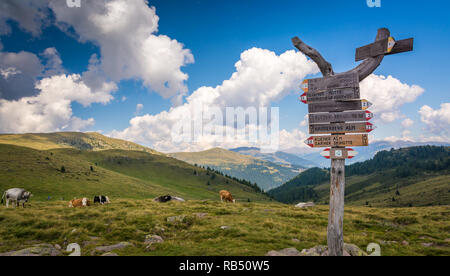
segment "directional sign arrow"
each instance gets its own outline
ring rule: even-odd
[[[309,134],[323,134],[346,133],[369,133],[376,128],[373,124],[366,122],[362,122],[358,123],[342,123],[320,124],[310,124],[309,129]]]
[[[371,57],[376,57],[380,55],[387,55],[400,53],[414,50],[413,49],[413,38],[397,41],[395,41],[393,37],[389,37],[389,38],[382,40],[376,42],[356,49],[355,61],[359,61]]]
[[[369,146],[368,139],[368,134],[359,134],[357,135],[342,135],[320,136],[313,136],[307,139],[305,142],[308,146],[315,148],[316,147],[320,148],[321,147],[328,147],[351,146]]]
[[[335,122],[348,122],[367,121],[371,120],[374,116],[372,112],[365,110],[367,111],[354,111],[348,112],[326,113],[322,113],[310,114],[308,115],[310,124],[330,123]]]
[[[339,74],[324,78],[310,79],[304,80],[301,85],[301,89],[305,92],[319,92],[333,89],[354,88],[359,88],[359,75],[356,73],[348,73],[344,74]]]
[[[328,159],[351,159],[355,157],[355,156],[359,153],[354,150],[350,148],[334,149],[336,148],[331,148],[326,149],[322,152],[321,153],[322,156]]]
[[[334,89],[321,92],[306,92],[301,95],[300,99],[303,103],[307,104],[314,103],[332,101],[344,101],[358,99],[360,98],[360,92],[359,88],[354,88]]]
[[[309,104],[308,107],[309,113],[332,112],[338,112],[354,110],[366,110],[373,104],[366,100],[353,100],[351,101],[329,101],[329,102]]]

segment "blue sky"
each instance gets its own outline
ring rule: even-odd
[[[188,89],[186,97],[202,86],[215,87],[231,77],[236,70],[235,65],[244,51],[255,47],[272,51],[279,55],[293,49],[290,39],[296,35],[307,43],[320,51],[327,60],[332,63],[336,72],[346,71],[358,65],[354,62],[355,48],[372,43],[378,27],[388,27],[395,39],[415,38],[414,51],[386,57],[382,64],[376,71],[376,75],[392,76],[408,86],[419,85],[424,91],[411,102],[399,106],[395,121],[383,120],[374,134],[376,140],[394,136],[398,138],[423,139],[424,131],[434,132],[426,136],[444,140],[448,138],[448,113],[441,109],[441,104],[449,102],[449,68],[444,62],[450,60],[450,20],[448,16],[450,5],[447,1],[381,1],[381,8],[369,8],[364,0],[336,1],[300,1],[238,0],[216,1],[155,0],[148,3],[155,7],[159,19],[157,35],[162,34],[181,43],[192,52],[195,62],[179,68],[190,77],[185,83]],[[102,50],[95,41],[80,41],[76,26],[68,31],[53,23],[43,24],[41,34],[35,35],[21,25],[20,20],[2,14],[11,30],[0,36],[4,53],[30,52],[41,58],[44,50],[51,47],[57,49],[65,74],[81,74],[87,70],[92,53],[102,57]],[[122,79],[114,81],[118,88],[113,94],[114,99],[105,104],[93,102],[90,106],[84,106],[75,100],[71,102],[73,116],[83,119],[93,118],[96,123],[85,129],[106,132],[127,130],[133,117],[146,114],[156,115],[171,108],[173,102],[148,88],[138,76],[130,80]],[[299,89],[294,89],[279,99],[274,100],[271,105],[280,107],[280,128],[289,131],[296,129],[306,133],[306,128],[300,125],[307,112],[307,107],[298,101]],[[406,119],[411,119],[415,124],[406,124],[411,131],[405,135],[401,123]],[[153,142],[131,137],[127,138],[152,146]],[[47,20],[53,22],[57,16],[50,11]],[[143,104],[143,110],[136,114],[136,104]],[[431,107],[422,113],[418,111],[425,106]]]

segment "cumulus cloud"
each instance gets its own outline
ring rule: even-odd
[[[149,115],[139,116],[132,119],[129,127],[121,131],[113,131],[110,136],[130,140],[151,146],[161,151],[190,151],[201,150],[217,146],[226,147],[248,146],[249,142],[245,138],[221,141],[217,135],[200,135],[194,143],[176,143],[172,140],[171,133],[172,128],[188,114],[194,114],[197,110],[202,109],[207,113],[221,113],[224,117],[226,107],[240,107],[244,108],[269,106],[273,102],[282,98],[293,91],[297,91],[299,85],[306,75],[319,72],[317,66],[302,54],[291,51],[278,55],[271,51],[257,48],[253,48],[242,53],[240,59],[235,65],[236,70],[230,78],[217,87],[202,87],[193,92],[187,99],[186,103],[155,115]],[[300,132],[289,133],[285,131],[281,133],[281,144],[286,144],[292,136],[303,137]],[[223,121],[219,120],[214,123],[218,128],[223,127]],[[258,128],[253,124],[249,123],[248,128]]]
[[[0,52],[0,69],[1,73],[0,78],[0,98],[9,100],[18,99],[25,96],[31,96],[37,94],[37,91],[33,88],[38,77],[42,75],[44,68],[39,58],[35,54],[23,51],[18,53]]]
[[[43,27],[47,26],[50,23],[48,19],[49,12],[48,5],[48,0],[2,0],[0,3],[0,35],[8,34],[11,33],[11,28],[7,21],[9,20],[13,20],[19,23],[19,27],[35,36],[40,35]]]
[[[39,93],[39,91],[35,89],[35,85],[38,80],[42,78],[65,73],[59,53],[53,46],[44,50],[40,55],[42,57],[43,61],[36,55],[33,53],[23,51],[18,53],[6,52],[0,52],[0,98],[8,100],[16,100],[22,98],[22,97],[33,96]]]
[[[376,114],[376,120],[387,123],[392,122],[402,117],[402,116],[399,110],[405,104],[413,102],[426,90],[416,85],[410,85],[403,83],[399,80],[391,76],[386,77],[372,74],[360,83],[361,93],[361,97],[366,99],[373,103],[373,106],[369,109]]]
[[[428,105],[422,106],[418,113],[421,115],[421,121],[427,125],[427,129],[432,133],[438,136],[445,137],[449,141],[450,129],[450,103],[444,103],[440,105],[440,109],[434,109]]]
[[[165,98],[172,98],[178,105],[181,101],[181,96],[186,94],[188,90],[185,83],[189,76],[181,71],[181,67],[195,61],[190,50],[184,48],[183,44],[164,35],[157,35],[159,18],[156,14],[155,8],[149,7],[147,1],[139,0],[113,0],[109,1],[87,1],[82,3],[81,8],[68,9],[64,1],[51,1],[50,6],[55,14],[58,25],[69,33],[72,27],[81,42],[91,41],[100,47],[101,54],[99,67],[107,77],[116,82],[126,79],[140,79],[146,87],[157,92]]]
[[[74,130],[79,131],[93,125],[95,121],[92,117],[86,121],[72,115],[71,102],[77,102],[86,107],[94,103],[100,103],[105,104],[111,101],[113,97],[111,94],[116,88],[115,84],[111,83],[105,83],[102,89],[94,91],[83,82],[80,75],[60,75],[42,79],[37,83],[36,88],[40,93],[36,96],[28,97],[24,97],[18,100],[10,100],[0,99],[0,132],[10,133],[45,132]]]
[[[414,125],[414,121],[408,118],[406,118],[406,119],[402,121],[402,125],[404,128],[408,128]]]

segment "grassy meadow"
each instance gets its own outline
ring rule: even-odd
[[[182,256],[189,255],[210,256],[221,255],[256,256],[265,255],[268,251],[294,247],[300,250],[321,244],[326,246],[326,232],[328,217],[328,206],[319,206],[309,209],[299,209],[289,205],[274,203],[243,203],[229,204],[211,200],[201,201],[196,200],[183,203],[173,202],[162,204],[148,200],[118,199],[112,198],[112,204],[108,205],[74,209],[67,207],[67,202],[57,201],[33,201],[27,209],[8,209],[0,206],[0,252],[4,252],[26,248],[34,244],[43,243],[58,244],[64,247],[75,242],[81,245],[82,255],[101,255],[93,249],[99,246],[110,245],[125,241],[130,242],[135,246],[113,251],[121,255],[171,255]],[[344,226],[344,239],[346,243],[352,243],[364,249],[372,242],[380,243],[382,256],[399,255],[450,255],[450,207],[375,208],[346,206]],[[147,249],[143,239],[149,234],[161,236],[165,241]],[[167,222],[167,218],[173,216],[185,216],[180,222]],[[220,228],[228,225],[228,229]]]

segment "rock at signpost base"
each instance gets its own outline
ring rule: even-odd
[[[319,246],[314,247],[310,249],[305,249],[301,251],[301,256],[323,256],[325,253],[328,254],[327,252],[327,248],[328,247],[319,245]]]
[[[296,205],[294,206],[297,208],[306,208],[313,207],[316,205],[312,202],[307,202],[309,203],[299,203]]]
[[[58,256],[62,255],[61,251],[57,250],[55,247],[50,244],[39,244],[32,247],[16,251],[7,252],[5,253],[1,253],[0,256]]]
[[[309,249],[304,249],[300,252],[294,248],[290,248],[284,249],[280,251],[271,251],[266,254],[266,256],[329,256],[328,250],[327,246],[319,245]],[[355,245],[351,244],[344,244],[344,249],[343,256],[367,256],[367,253],[362,250]]]
[[[344,243],[344,252],[348,252],[349,256],[367,256],[368,254],[355,245],[353,244],[348,244]]]
[[[267,253],[266,256],[301,256],[300,250],[299,252],[296,248],[288,248],[278,251],[274,251],[274,250]]]

